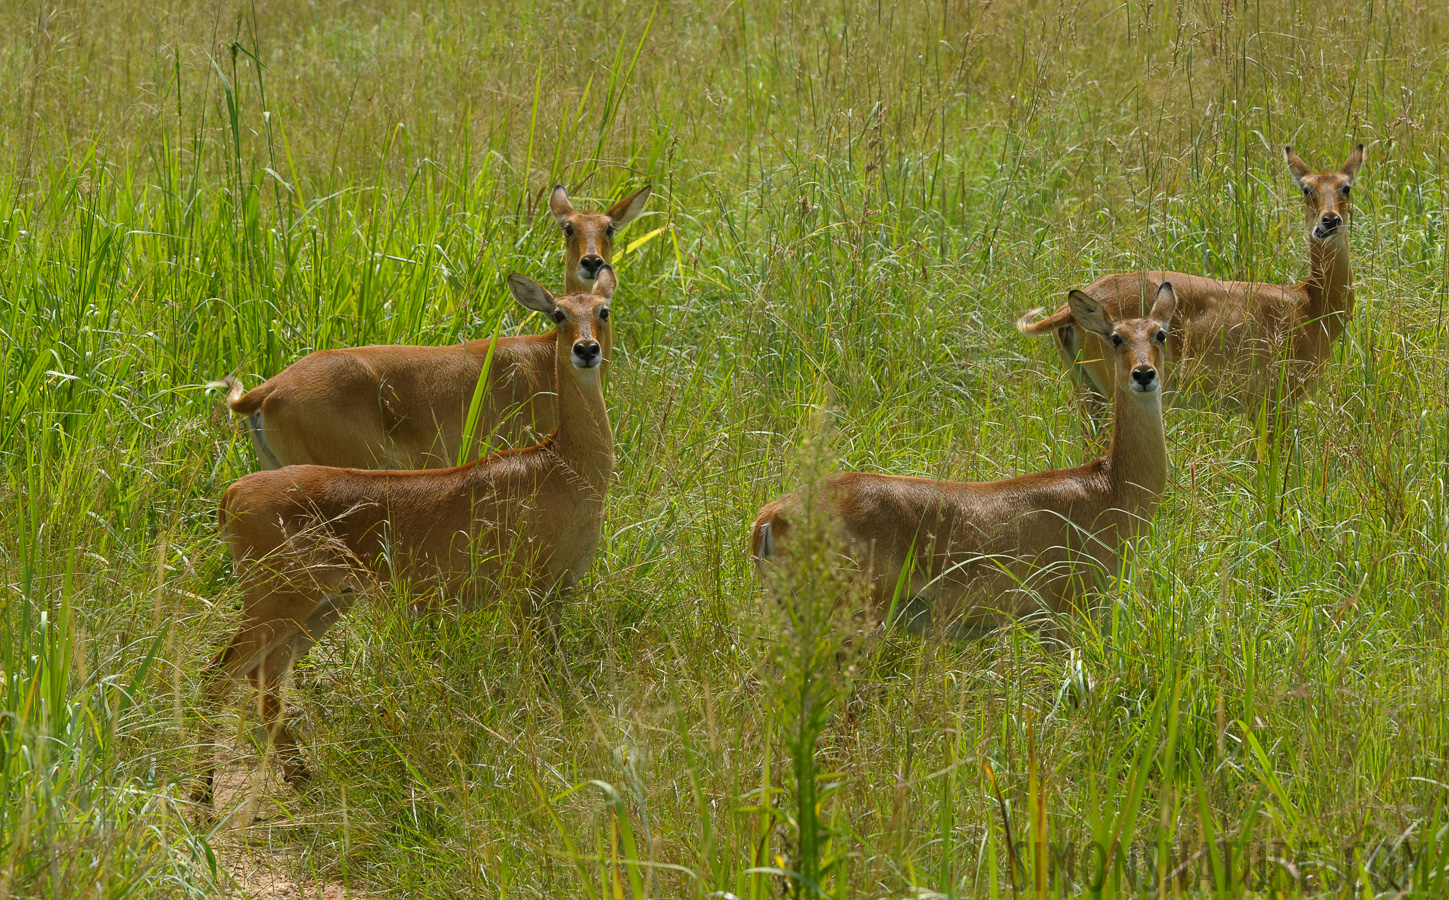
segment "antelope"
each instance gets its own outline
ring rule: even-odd
[[[491,435],[507,446],[527,445],[552,431],[556,423],[553,389],[556,334],[548,334],[475,340],[448,347],[385,345],[319,351],[307,355],[249,392],[230,376],[217,384],[227,388],[227,402],[233,413],[243,416],[263,469],[302,464],[360,468],[417,469],[447,467],[482,453]],[[651,190],[647,186],[622,199],[602,214],[576,212],[563,186],[554,186],[549,203],[554,220],[565,236],[565,293],[587,292],[603,268],[612,264],[613,236],[642,212]],[[468,416],[491,345],[492,358],[472,441],[463,455]]]
[[[1166,343],[1177,300],[1172,283],[1161,284],[1148,317],[1115,321],[1103,305],[1080,290],[1068,295],[1076,322],[1111,348],[1116,382],[1113,438],[1106,455],[1082,466],[990,482],[976,483],[854,472],[838,473],[769,503],[760,510],[752,530],[752,550],[764,573],[772,573],[766,563],[789,560],[801,551],[802,524],[819,515],[832,550],[844,553],[850,577],[862,580],[871,612],[889,611],[899,586],[904,588],[901,610],[936,611],[940,625],[969,629],[1033,611],[1039,603],[1058,613],[1071,609],[1100,573],[1117,571],[1126,548],[1147,530],[1166,485],[1168,470],[1161,402]]]
[[[1168,355],[1174,368],[1173,388],[1253,414],[1265,407],[1271,415],[1299,401],[1320,375],[1333,346],[1351,319],[1355,299],[1348,241],[1351,187],[1364,158],[1364,146],[1359,144],[1338,171],[1313,173],[1291,147],[1285,148],[1287,166],[1304,199],[1309,241],[1309,278],[1290,285],[1218,280],[1174,272],[1156,271],[1103,276],[1084,290],[1114,317],[1136,314],[1162,282],[1172,281],[1178,298],[1178,316],[1169,332]],[[1100,338],[1074,320],[1073,307],[1065,305],[1043,319],[1039,309],[1027,313],[1016,324],[1025,336],[1052,335],[1077,384],[1110,400],[1116,381],[1109,372],[1113,356]]]
[[[614,463],[613,437],[602,391],[602,369],[612,350],[610,303],[617,281],[607,264],[597,271],[592,293],[577,292],[555,297],[533,280],[515,273],[507,282],[518,303],[553,319],[558,426],[544,442],[526,449],[502,451],[453,469],[389,471],[300,466],[251,473],[231,485],[220,500],[218,517],[244,591],[242,619],[230,641],[203,669],[203,701],[210,709],[220,704],[234,679],[249,678],[256,688],[270,745],[284,763],[284,778],[296,787],[308,780],[308,770],[285,723],[279,684],[285,674],[349,608],[365,587],[386,582],[428,583],[466,603],[507,589],[522,588],[529,600],[529,612],[540,617],[555,640],[561,597],[589,568],[600,541],[606,491]],[[196,800],[211,803],[214,764],[205,767]]]

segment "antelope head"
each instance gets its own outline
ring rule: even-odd
[[[565,278],[568,285],[577,285],[585,288],[592,285],[603,267],[612,264],[612,242],[616,233],[639,215],[643,210],[651,191],[649,185],[617,202],[604,213],[582,213],[574,209],[563,186],[557,184],[550,195],[549,206],[555,221],[565,236]]]
[[[1358,144],[1340,170],[1314,174],[1290,147],[1285,147],[1287,165],[1294,180],[1303,193],[1306,209],[1306,223],[1314,240],[1326,241],[1341,233],[1351,211],[1350,190],[1364,157],[1364,145]]]
[[[1130,395],[1143,399],[1159,399],[1164,379],[1168,330],[1176,303],[1176,296],[1171,283],[1163,283],[1158,289],[1151,311],[1146,318],[1126,319],[1114,322],[1101,304],[1082,291],[1073,289],[1068,295],[1068,302],[1077,323],[1101,339],[1112,353],[1116,392],[1130,391]]]
[[[612,354],[612,334],[609,305],[617,284],[612,267],[606,264],[597,272],[591,292],[579,292],[556,297],[536,281],[520,274],[512,274],[507,281],[511,291],[521,305],[550,317],[557,327],[559,353],[566,347],[570,348],[569,357],[575,377],[585,381],[595,377]]]

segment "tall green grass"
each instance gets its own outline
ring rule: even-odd
[[[1165,892],[1444,892],[1449,701],[1446,685],[1446,250],[1444,10],[1375,1],[1339,10],[1293,3],[944,2],[939,4],[337,3],[19,2],[0,15],[0,389],[0,894],[49,897],[210,896],[231,890],[230,858],[269,855],[298,876],[396,896],[857,896],[1158,895]],[[312,349],[391,341],[430,343],[541,330],[505,298],[510,270],[559,283],[560,239],[540,205],[553,182],[597,204],[648,181],[658,193],[619,253],[618,347],[607,390],[620,456],[602,553],[568,611],[558,658],[541,652],[505,604],[414,619],[389,595],[360,607],[298,668],[292,693],[318,784],[304,797],[268,782],[247,812],[207,824],[183,800],[197,759],[196,671],[234,619],[239,596],[215,530],[214,503],[225,485],[256,465],[245,439],[204,383],[232,371],[255,383]],[[1075,463],[1102,450],[1106,433],[1082,416],[1050,348],[1015,334],[1015,317],[1107,272],[1141,265],[1285,282],[1306,274],[1304,235],[1280,146],[1335,166],[1355,140],[1370,144],[1352,225],[1359,307],[1327,374],[1277,454],[1261,453],[1253,424],[1216,411],[1168,410],[1171,492],[1132,568],[1054,650],[1026,626],[959,643],[886,632],[854,670],[801,667],[821,655],[758,584],[744,544],[754,509],[811,471],[797,451],[828,409],[830,465],[980,480]]]

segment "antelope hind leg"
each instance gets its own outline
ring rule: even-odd
[[[204,722],[200,745],[206,757],[199,774],[199,781],[192,793],[193,802],[209,807],[213,802],[216,765],[214,736],[216,729],[214,719],[238,678],[251,675],[275,648],[290,641],[295,631],[295,626],[276,626],[272,622],[239,629],[228,644],[209,661],[202,672],[201,708]]]
[[[265,729],[266,743],[263,752],[263,759],[274,753],[282,763],[284,780],[295,789],[300,790],[310,779],[310,772],[301,754],[298,744],[287,723],[285,702],[281,694],[282,683],[292,664],[297,644],[303,640],[299,634],[297,638],[273,650],[262,665],[253,670],[252,679],[257,691],[260,716]]]
[[[261,694],[260,707],[271,745],[289,753],[296,747],[284,720],[285,710],[278,695],[279,683],[294,660],[304,655],[350,606],[356,594],[349,579],[338,579],[341,590],[318,602],[298,591],[272,591],[261,603],[249,604],[249,614],[226,647],[210,661],[203,671],[202,704],[205,716],[214,716],[237,678],[249,677]],[[215,762],[213,741],[207,739],[215,730],[208,717],[201,744],[208,755],[192,798],[199,804],[209,806],[214,800]],[[284,759],[287,780],[294,784],[305,777],[305,766],[295,766]],[[291,754],[299,764],[301,757]]]
[[[300,790],[311,780],[310,770],[286,719],[285,702],[280,693],[283,680],[296,660],[304,658],[321,638],[348,610],[356,597],[356,587],[350,583],[321,601],[288,641],[272,650],[254,675],[261,698],[261,714],[266,727],[269,747],[282,763],[284,780],[295,789]]]

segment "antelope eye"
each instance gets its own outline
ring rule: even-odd
[[[1165,330],[1159,330],[1155,336],[1156,341],[1159,343],[1165,344],[1168,336]]]
[[[573,237],[575,233],[575,229],[573,225],[569,223],[566,223],[561,227],[566,237]]]
[[[611,238],[614,236],[616,229],[615,225],[611,224],[606,227],[605,232],[607,236]]]
[[[1346,185],[1340,189],[1342,194],[1345,198],[1349,197],[1350,193],[1350,186]]]
[[[603,321],[607,321],[610,316],[610,312],[609,308],[605,307],[599,310],[598,315],[599,319]]]
[[[562,310],[556,309],[550,314],[555,323],[561,324],[566,320],[566,315]]]
[[[1121,347],[1124,343],[1123,337],[1117,333],[1113,333],[1111,336],[1111,340],[1114,347]]]

